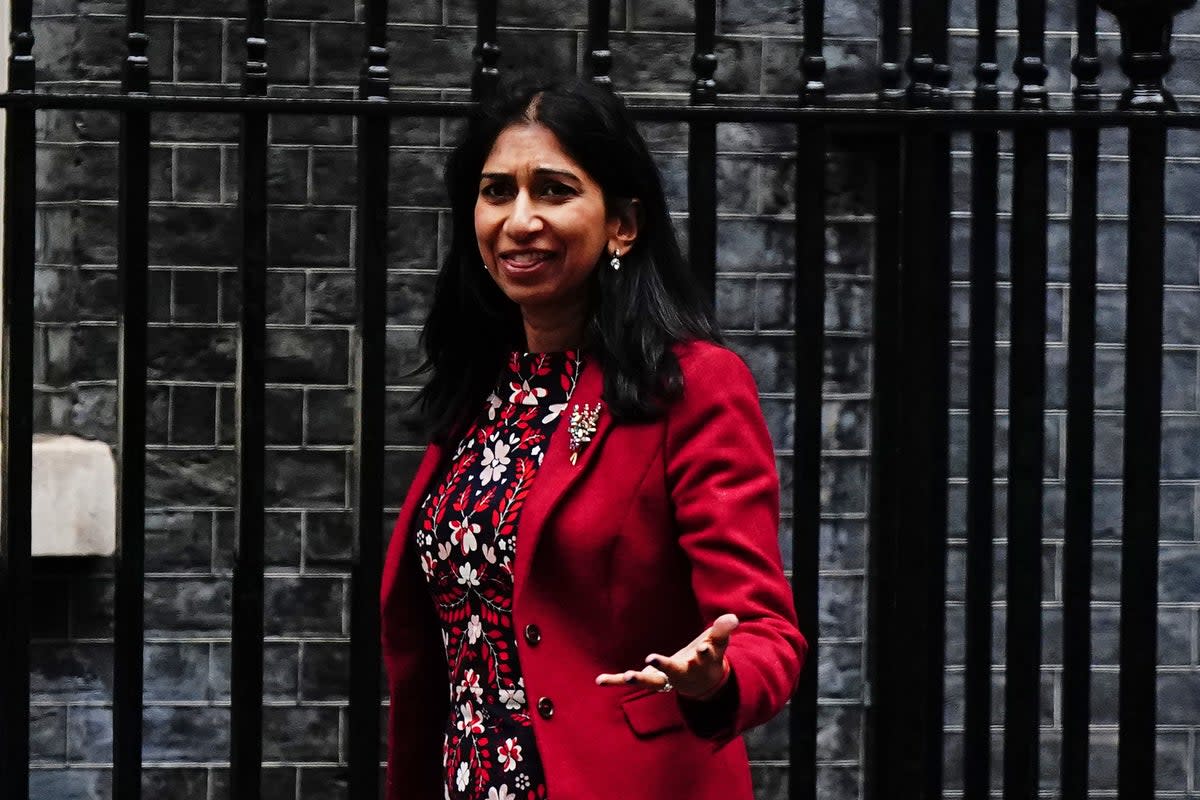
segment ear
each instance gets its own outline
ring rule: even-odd
[[[642,213],[640,201],[636,198],[616,200],[613,204],[613,208],[607,220],[608,253],[619,251],[623,254],[627,253],[634,245],[640,228]]]

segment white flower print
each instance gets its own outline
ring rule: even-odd
[[[455,722],[458,729],[470,734],[478,734],[483,732],[483,719],[481,714],[473,707],[470,701],[463,703],[460,707],[461,718]]]
[[[460,521],[450,521],[451,535],[451,544],[461,544],[462,552],[466,554],[474,551],[477,546],[476,536],[481,530],[481,525],[464,520]]]
[[[482,635],[482,626],[480,616],[476,614],[471,616],[467,628],[467,633],[469,644],[475,644]]]
[[[464,563],[459,567],[457,578],[458,583],[465,586],[479,586],[478,571],[471,567],[469,563]]]
[[[467,669],[464,673],[459,689],[459,697],[468,692],[474,696],[476,702],[481,702],[483,697],[484,688],[480,685],[479,674],[472,669]]]
[[[498,395],[492,392],[487,399],[487,414],[489,421],[494,421],[496,418],[496,414],[503,403],[502,399]]]
[[[498,789],[494,787],[490,788],[488,793],[487,800],[516,800],[516,795],[509,792],[507,784],[502,784]]]
[[[514,771],[517,769],[517,764],[522,760],[521,751],[522,748],[515,738],[507,738],[505,743],[497,748],[497,756],[498,760],[503,766],[505,772]]]
[[[494,481],[498,481],[510,462],[508,455],[511,448],[507,443],[497,438],[492,447],[485,446],[483,450],[483,457],[481,461],[482,469],[480,480],[481,485],[485,486]]]
[[[538,400],[548,395],[548,390],[542,386],[531,387],[527,378],[519,384],[511,381],[510,386],[512,393],[509,402],[520,405],[534,406],[538,405]]]
[[[525,694],[522,688],[515,687],[511,688],[499,688],[499,699],[504,703],[506,708],[510,710],[517,710],[521,708],[525,705]]]
[[[547,414],[541,420],[542,424],[547,424],[552,422],[557,419],[566,408],[568,404],[564,402],[549,405]],[[540,447],[534,449],[533,454],[536,455]]]
[[[438,545],[438,558],[443,561],[445,561],[449,559],[452,549],[452,545],[448,542],[440,542]]]
[[[465,791],[470,781],[470,772],[468,764],[465,762],[460,762],[456,778],[456,783],[457,787],[460,792]]]
[[[530,785],[530,781],[527,775],[523,774],[518,774],[514,779],[514,784],[518,790],[524,790],[528,789]]]
[[[496,557],[495,548],[489,545],[484,544],[481,551],[484,557],[489,563],[494,564],[496,563]]]

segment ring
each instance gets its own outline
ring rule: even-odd
[[[662,687],[657,690],[660,693],[667,693],[673,691],[674,688],[671,682],[667,680]]]

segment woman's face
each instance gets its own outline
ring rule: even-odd
[[[555,135],[541,124],[529,123],[509,125],[498,136],[482,168],[474,213],[475,230],[482,261],[504,294],[527,312],[554,309],[559,312],[577,309],[582,316],[587,301],[586,282],[604,251],[621,244],[621,220],[607,216],[602,189],[563,149]]]

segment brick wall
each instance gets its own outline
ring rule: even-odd
[[[177,800],[227,797],[230,600],[234,501],[233,384],[236,336],[237,118],[230,116],[158,114],[152,151],[150,399],[147,507],[146,781],[152,792]],[[278,117],[271,119],[268,421],[265,770],[266,798],[345,797],[349,521],[347,479],[352,437],[349,348],[353,309],[354,127],[347,119]],[[830,800],[860,797],[864,684],[865,559],[869,430],[873,176],[872,158],[849,139],[837,141],[829,165],[827,376],[823,431],[819,793]],[[40,113],[36,411],[38,428],[115,441],[117,120],[111,113]],[[1200,134],[1173,135],[1169,197],[1165,454],[1160,707],[1163,797],[1198,792],[1195,727],[1200,718],[1200,555],[1196,548],[1200,447],[1196,318],[1200,313]],[[730,340],[755,372],[779,455],[785,513],[781,533],[785,563],[790,560],[791,347],[793,128],[727,123],[719,127],[718,314]],[[32,797],[42,800],[110,797],[111,573],[107,562],[44,561],[36,567]],[[388,499],[398,503],[420,450],[421,432],[402,406],[415,387],[404,383],[447,230],[438,170],[460,124],[433,119],[393,123],[388,314]],[[1099,318],[1095,741],[1097,794],[1115,789],[1115,703],[1124,250],[1125,179],[1122,135],[1104,137]],[[954,336],[948,639],[946,786],[961,786],[963,541],[969,164],[966,140],[956,140]],[[269,4],[270,77],[277,93],[349,96],[358,79],[361,11],[352,0],[273,0]],[[240,78],[243,2],[159,0],[149,22],[155,91],[235,91]],[[1059,663],[1066,299],[1068,139],[1053,136],[1051,244],[1045,662]],[[724,0],[719,9],[718,82],[722,93],[766,101],[791,97],[798,86],[800,3]],[[398,97],[463,97],[469,84],[474,10],[465,0],[408,0],[391,4],[391,74]],[[629,0],[613,3],[614,84],[634,99],[685,100],[691,76],[691,4],[680,0]],[[123,52],[124,4],[113,0],[40,0],[35,5],[39,82],[57,89],[115,88]],[[547,74],[576,73],[584,57],[584,3],[523,0],[501,4],[503,63]],[[877,11],[865,0],[828,3],[829,91],[860,94],[875,90]],[[748,735],[759,798],[787,796],[787,715]],[[677,214],[686,211],[686,127],[646,124]],[[1179,18],[1173,86],[1185,102],[1200,101],[1200,12]],[[953,2],[954,88],[969,91],[974,54],[973,3]],[[1046,788],[1054,786],[1061,670],[1043,672]],[[1047,46],[1054,105],[1069,104],[1070,33],[1054,33]],[[1103,17],[1104,90],[1120,91],[1115,27]],[[1003,543],[997,549],[997,664],[1003,661]],[[1051,31],[1070,31],[1073,10],[1051,3]],[[1007,407],[1006,344],[1001,344],[999,404]],[[1002,35],[1001,64],[1011,64],[1016,34]],[[1001,27],[1015,26],[1014,1],[1003,3]],[[1011,161],[1004,161],[1000,197],[1007,203]],[[1002,225],[1001,260],[1007,259],[1007,228]]]

